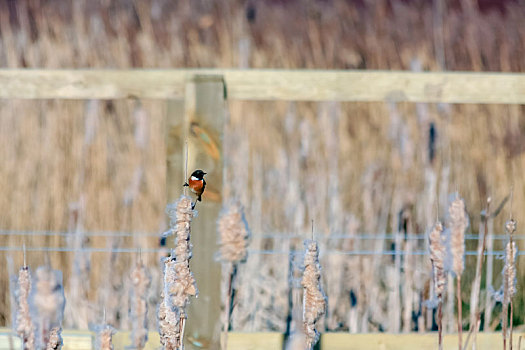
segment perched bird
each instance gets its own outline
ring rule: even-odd
[[[189,179],[188,178],[188,182],[184,183],[184,186],[188,186],[193,193],[197,195],[197,200],[201,202],[201,197],[205,189],[206,183],[206,182],[203,177],[208,174],[201,170],[195,170],[191,175]]]

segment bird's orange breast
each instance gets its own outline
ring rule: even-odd
[[[198,194],[202,193],[203,189],[203,180],[194,180],[190,178],[188,183],[191,190],[193,192],[197,194]]]

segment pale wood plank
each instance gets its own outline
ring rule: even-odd
[[[365,350],[369,349],[396,350],[433,350],[437,348],[437,334],[431,333],[390,334],[384,333],[352,334],[346,333],[323,333],[321,337],[321,349],[340,350],[349,350],[356,349]],[[228,350],[249,350],[282,349],[283,337],[282,333],[268,332],[256,332],[252,333],[236,332],[229,332]],[[90,331],[63,330],[64,349],[91,349],[87,344],[87,339],[95,335]],[[484,350],[502,349],[502,333],[478,333],[478,350]],[[9,328],[0,328],[0,349],[11,349],[10,344],[14,344],[12,349],[21,349],[20,341]],[[113,338],[115,349],[122,349],[130,345],[129,332],[117,332]],[[150,332],[145,350],[156,349],[160,346],[158,332]],[[444,335],[444,349],[457,350],[457,334]],[[525,337],[525,332],[515,332],[513,337],[516,349],[519,336]]]
[[[423,72],[387,71],[285,70],[182,69],[164,70],[56,70],[0,69],[0,98],[43,99],[109,99],[132,98],[161,99],[183,99],[185,92],[185,82],[196,75],[206,75],[223,76],[228,92],[228,98],[241,100],[354,101],[400,101],[423,102],[525,104],[525,73]]]
[[[228,341],[227,348],[230,350],[263,350],[274,349],[281,350],[283,347],[283,334],[279,333],[267,332],[250,333],[236,332],[228,332]]]
[[[199,291],[199,297],[191,301],[190,305],[185,338],[188,344],[187,349],[192,349],[191,343],[207,344],[203,348],[211,348],[211,344],[218,344],[218,327],[220,308],[220,264],[213,259],[217,250],[216,239],[216,223],[221,206],[222,180],[222,135],[224,115],[224,86],[222,78],[214,75],[194,76],[185,84],[185,98],[183,103],[172,101],[168,102],[167,140],[167,187],[168,201],[175,201],[183,192],[182,185],[191,172],[199,168],[206,172],[207,185],[202,202],[198,202],[196,208],[198,215],[192,222],[191,241],[193,245],[193,257],[191,261],[191,268],[194,273]],[[184,145],[187,140],[188,146],[188,175],[185,174]]]
[[[434,350],[438,348],[437,338],[437,334],[429,333],[388,334],[384,333],[353,334],[345,333],[324,333],[321,337],[321,349],[332,350],[374,350],[378,349],[385,350]],[[501,333],[478,333],[478,350],[487,350],[502,349],[502,338]],[[456,334],[446,334],[443,339],[443,346],[444,350],[454,350],[458,349],[458,342]],[[518,339],[521,334],[515,331],[513,338],[517,348]]]

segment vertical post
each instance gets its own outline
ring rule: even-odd
[[[185,174],[185,141],[188,146],[188,174],[199,168],[206,172],[207,186],[201,202],[197,202],[196,209],[199,215],[192,221],[191,240],[193,247],[193,256],[191,262],[191,269],[194,273],[199,291],[199,296],[190,303],[186,327],[185,340],[187,349],[218,349],[220,326],[220,266],[214,259],[214,255],[217,250],[216,239],[216,223],[221,206],[222,182],[222,135],[224,119],[224,108],[225,90],[223,80],[221,76],[197,75],[187,81],[184,102],[168,102],[167,153],[167,189],[168,201],[173,201],[182,193]]]

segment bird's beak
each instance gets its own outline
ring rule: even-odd
[[[203,175],[206,175],[208,173],[204,172]]]

